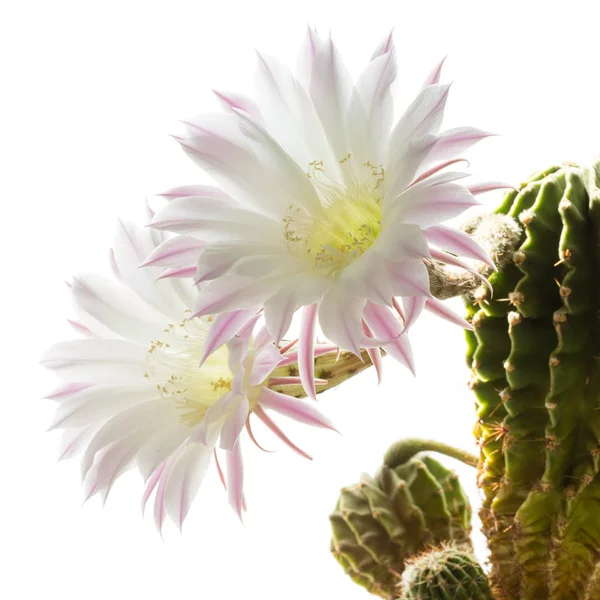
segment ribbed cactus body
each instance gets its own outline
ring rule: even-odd
[[[469,346],[468,360],[473,372],[471,386],[477,397],[478,420],[475,432],[481,448],[479,483],[485,495],[481,516],[491,553],[492,570],[491,577],[498,598],[509,600],[582,600],[600,555],[600,334],[598,330],[600,274],[600,202],[595,192],[594,171],[586,172],[574,166],[560,166],[535,175],[521,189],[506,196],[498,212],[512,216],[523,224],[523,238],[510,263],[489,278],[494,290],[493,299],[480,290],[468,303],[474,331],[467,334]]]
[[[409,560],[402,577],[402,599],[407,600],[494,600],[487,577],[479,563],[471,552],[463,549],[445,545],[439,548],[433,548],[414,558]]]
[[[363,475],[360,483],[342,490],[335,510],[330,517],[333,534],[331,550],[338,561],[353,580],[374,594],[390,599],[398,597],[398,587],[406,559],[423,551],[426,547],[448,541],[468,545],[471,528],[471,509],[467,498],[455,474],[430,457],[409,457],[402,464],[384,465],[375,477]]]

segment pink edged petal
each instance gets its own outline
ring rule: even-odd
[[[241,443],[236,443],[232,452],[226,454],[227,474],[227,492],[229,502],[241,520],[243,508],[243,494],[244,472],[241,450]]]
[[[120,220],[114,242],[115,258],[120,274],[120,281],[133,291],[150,306],[161,312],[160,318],[164,325],[164,315],[168,315],[170,320],[178,318],[182,310],[189,307],[183,305],[181,298],[171,285],[156,285],[156,279],[160,273],[159,269],[150,266],[140,270],[139,266],[147,257],[164,239],[163,233],[153,230]]]
[[[389,226],[382,230],[372,248],[388,259],[396,261],[410,259],[417,259],[428,258],[430,255],[427,241],[420,226],[415,224],[392,222]]]
[[[423,232],[428,242],[437,246],[442,249],[455,254],[480,261],[488,265],[496,271],[496,267],[486,251],[468,234],[450,227],[442,225],[436,225],[428,228]]]
[[[386,337],[390,339],[394,338],[394,341],[385,346],[386,352],[405,366],[415,375],[414,359],[410,343],[406,334],[400,335],[403,330],[403,326],[397,318],[388,307],[384,307],[368,302],[365,307],[364,312],[364,318],[371,330],[379,337]]]
[[[427,187],[419,185],[410,188],[399,196],[391,210],[390,219],[397,219],[402,222],[416,224],[423,228],[427,228],[449,219],[459,216],[467,209],[480,203],[466,187],[453,183],[446,183]]]
[[[314,355],[313,353],[314,358],[333,352],[339,352],[339,347],[334,344],[317,344],[315,346]],[[288,351],[283,359],[279,365],[280,366],[286,366],[298,362],[299,356],[298,349],[293,351]]]
[[[262,123],[262,116],[259,108],[256,102],[251,98],[242,94],[232,92],[228,92],[213,90],[213,92],[225,110],[231,111],[236,110],[240,110],[252,116],[257,122]]]
[[[264,408],[268,408],[301,423],[307,424],[316,427],[329,429],[337,432],[337,430],[329,419],[316,409],[313,404],[263,387],[258,398],[257,404]]]
[[[146,303],[132,290],[99,275],[93,274],[82,274],[73,279],[72,295],[75,303],[79,308],[118,336],[140,343],[145,344],[163,329],[168,316]]]
[[[156,492],[154,504],[154,521],[157,529],[162,536],[162,529],[166,515],[165,504],[165,496],[168,478],[176,458],[176,455],[172,455],[165,464],[161,471],[158,481],[158,486]]]
[[[163,273],[157,278],[157,281],[162,279],[177,278],[190,278],[196,276],[197,266],[191,267],[183,267],[179,268],[165,269]]]
[[[367,299],[353,296],[349,293],[350,289],[339,285],[327,292],[319,303],[318,313],[319,317],[319,323],[326,337],[340,347],[350,351],[360,357],[360,353],[362,334],[362,311]]]
[[[493,293],[493,289],[487,278],[480,273],[475,269],[464,261],[446,252],[432,248],[431,249],[431,255],[433,259],[451,265],[461,268],[472,274],[483,282],[487,286],[491,293]]]
[[[276,292],[284,282],[276,279],[270,278],[257,279],[250,277],[231,275],[210,281],[201,288],[192,313],[192,317],[212,315],[219,313],[250,308],[263,303]]]
[[[416,185],[422,181],[426,180],[431,184],[445,183],[468,177],[470,173],[460,172],[444,172],[443,174],[439,174],[439,172],[451,165],[463,162],[468,166],[469,164],[467,160],[462,158],[453,158],[437,164],[423,172],[413,181],[409,187]]]
[[[174,268],[185,267],[195,265],[200,254],[207,243],[189,236],[181,235],[166,240],[152,252],[140,266],[157,266]]]
[[[130,386],[122,385],[98,385],[87,388],[72,396],[63,400],[56,410],[51,424],[48,429],[82,427],[92,425],[99,425],[112,416],[124,409],[160,396],[156,389],[144,382],[140,385]]]
[[[255,336],[254,341],[254,348],[261,348],[267,344],[275,342],[266,326],[261,326]]]
[[[296,208],[301,207],[310,214],[315,216],[321,214],[322,210],[321,202],[317,193],[306,173],[262,126],[245,113],[234,109],[240,129],[245,136],[252,142],[252,146],[261,163],[262,167],[268,176],[278,183],[282,191],[281,203],[285,206],[292,205]]]
[[[496,134],[472,127],[459,127],[447,130],[441,133],[438,141],[428,157],[428,162],[439,161],[461,154],[479,142]]]
[[[379,384],[381,384],[382,378],[383,368],[383,364],[381,352],[379,347],[367,349],[367,352],[375,368]],[[373,337],[373,333],[364,320],[363,321],[362,325],[363,329],[363,333],[369,337]]]
[[[253,413],[251,412],[248,416],[246,423],[246,429],[249,436],[251,440],[258,448],[264,452],[268,453],[272,453],[275,451],[267,450],[257,441],[252,429],[251,422],[250,418]]]
[[[68,429],[63,431],[62,433],[57,456],[57,460],[60,461],[71,458],[78,454],[85,446],[93,431],[91,428],[84,428],[80,429]]]
[[[319,49],[324,43],[322,39],[318,36],[316,29],[307,24],[306,33],[302,42],[297,58],[296,73],[298,80],[307,90],[310,86],[313,63]]]
[[[177,412],[165,407],[161,399],[142,403],[125,409],[109,419],[97,430],[87,446],[80,463],[80,470],[83,478],[94,464],[95,456],[116,441],[131,436],[133,432],[142,439],[148,440],[157,433],[177,424],[178,420]]]
[[[329,37],[326,41],[320,41],[318,52],[315,48],[310,81],[310,94],[330,144],[336,156],[340,159],[346,155],[349,149],[344,124],[344,118],[349,106],[352,89],[352,80],[332,39]]]
[[[58,400],[60,401],[92,386],[92,383],[75,382],[60,383],[55,389],[44,397],[46,399]]]
[[[215,460],[215,464],[219,478],[222,484],[225,491],[227,491],[227,486],[225,478],[218,456],[216,448],[214,448],[213,451],[213,455]]]
[[[427,298],[425,309],[440,317],[468,330],[473,330],[473,326],[467,321],[446,306],[443,302],[433,298]]]
[[[322,160],[328,173],[333,175],[339,167],[328,143],[314,105],[307,91],[290,70],[290,69],[275,58],[257,52],[257,77],[256,84],[261,109],[267,130],[290,157],[304,169],[311,161]]]
[[[109,261],[110,267],[114,277],[119,281],[122,280],[122,274],[117,263],[115,252],[112,247],[109,251]]]
[[[392,28],[387,35],[383,38],[375,49],[370,59],[372,61],[381,56],[390,52],[395,51],[394,44],[393,36],[394,30]]]
[[[239,395],[231,408],[229,413],[221,429],[220,443],[220,447],[225,450],[232,452],[237,443],[240,434],[248,417],[250,408],[248,398],[243,395]]]
[[[256,416],[281,440],[289,447],[303,457],[312,461],[312,457],[292,442],[263,409],[260,405],[256,405],[253,411]]]
[[[405,324],[404,325],[405,331],[408,331],[411,326],[415,323],[421,314],[425,306],[427,298],[424,296],[404,296],[402,300],[404,311],[403,310]]]
[[[326,277],[312,277],[308,275],[301,275],[287,283],[284,287],[265,302],[265,323],[275,342],[279,343],[289,328],[294,314],[299,307],[315,303],[321,298],[330,284]]]
[[[282,205],[279,200],[280,191],[265,175],[258,160],[255,155],[243,140],[225,138],[218,134],[207,132],[207,133],[184,139],[179,142],[186,153],[194,162],[214,178],[226,193],[230,194],[240,205],[272,218],[280,219],[282,215]],[[288,206],[284,204],[283,209]]]
[[[204,241],[224,242],[230,239],[234,240],[247,237],[250,227],[253,239],[262,240],[275,239],[281,230],[281,222],[264,216],[252,210],[230,204],[215,203],[214,199],[194,196],[176,199],[159,210],[148,226],[155,229],[166,230],[181,234],[188,233]]]
[[[300,377],[303,383],[303,387],[309,397],[316,401],[316,390],[314,380],[314,362],[315,334],[317,318],[317,304],[312,304],[305,307],[302,314],[300,329],[300,334],[298,344],[298,364]]]
[[[408,146],[426,134],[437,134],[441,125],[450,88],[450,84],[442,84],[436,83],[423,89],[418,95],[399,120],[392,132],[389,141],[387,166],[389,171],[389,163],[395,164],[398,158],[403,155]]]
[[[428,270],[422,260],[414,259],[415,260],[391,261],[387,261],[386,265],[389,278],[391,279],[394,296],[431,296]]]
[[[232,198],[219,188],[211,185],[185,185],[171,188],[159,194],[158,195],[168,200],[173,200],[179,198],[191,196],[197,196],[210,198],[226,202],[232,202]]]
[[[189,512],[193,500],[197,494],[208,468],[212,454],[212,449],[199,444],[190,444],[183,447],[174,461],[167,478],[164,499],[165,511],[181,530],[183,523]]]
[[[141,502],[141,508],[142,512],[144,514],[147,503],[155,488],[159,481],[163,471],[166,466],[168,461],[166,459],[162,464],[157,467],[147,480],[145,486],[144,491]]]
[[[89,329],[89,328],[82,324],[78,322],[69,319],[68,322],[71,327],[77,332],[87,338],[98,338],[101,337]]]
[[[347,119],[347,128],[352,156],[358,165],[370,161],[376,165],[384,160],[384,150],[389,136],[393,115],[393,100],[391,95],[390,88],[396,77],[397,71],[395,52],[391,50],[386,53],[379,55],[370,62],[361,74],[358,79],[351,97]]]
[[[282,356],[279,350],[275,344],[269,344],[258,350],[255,355],[250,376],[249,385],[254,386],[259,385],[263,383],[282,360]]]
[[[201,367],[208,357],[226,343],[242,329],[257,313],[258,309],[254,307],[252,308],[220,314],[215,317],[211,325],[202,349],[202,353],[199,366]]]
[[[427,134],[408,144],[405,148],[401,148],[391,157],[385,165],[386,175],[385,194],[383,199],[384,215],[397,201],[402,198],[402,194],[414,179],[417,173],[422,167],[438,141],[438,136]]]
[[[506,182],[494,181],[490,181],[488,182],[484,182],[472,184],[468,185],[467,188],[473,195],[477,195],[483,193],[503,189],[507,189],[518,190],[518,187],[512,184]]]
[[[48,349],[40,361],[41,365],[55,372],[65,380],[73,382],[87,381],[91,383],[140,383],[147,368],[147,348],[125,340],[87,339],[83,340],[66,341],[58,343]]]
[[[137,467],[142,477],[146,480],[155,472],[157,468],[167,460],[189,438],[190,430],[188,425],[178,422],[175,426],[169,427],[148,439],[140,448],[136,456]]]
[[[444,56],[435,66],[429,74],[423,83],[422,88],[426,88],[429,86],[440,83],[439,82],[443,66],[448,56]]]

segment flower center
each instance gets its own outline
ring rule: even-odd
[[[284,220],[284,236],[290,251],[309,260],[316,271],[321,275],[337,277],[343,268],[358,258],[371,247],[380,232],[381,226],[381,187],[384,177],[383,167],[376,166],[369,162],[363,165],[366,170],[359,182],[355,177],[348,177],[350,183],[344,186],[333,180],[327,176],[320,161],[316,161],[310,164],[309,175],[320,198],[323,209],[322,213],[316,217],[310,216],[292,204]],[[350,158],[350,155],[341,161],[343,166]]]
[[[203,419],[207,409],[225,393],[230,392],[233,376],[228,365],[228,349],[224,346],[212,354],[199,369],[202,352],[208,329],[209,319],[196,318],[192,319],[185,318],[178,324],[168,324],[164,331],[164,340],[153,341],[148,349],[149,359],[149,369],[143,376],[154,384],[164,398],[175,403],[176,407],[181,411],[180,420],[191,427],[198,425]]]

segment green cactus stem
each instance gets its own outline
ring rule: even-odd
[[[475,458],[448,446],[419,440],[409,440],[395,445],[388,451],[383,465],[375,477],[363,475],[359,484],[342,489],[335,511],[329,516],[333,534],[331,548],[333,554],[349,576],[372,593],[387,599],[397,598],[400,579],[406,560],[432,546],[448,541],[470,547],[471,511],[469,502],[455,474],[429,456],[416,456],[422,450],[433,449],[471,461]]]
[[[497,600],[576,600],[599,597],[587,595],[586,589],[598,589],[592,577],[600,559],[600,342],[599,320],[600,300],[600,203],[598,167],[587,170],[564,164],[534,175],[518,190],[507,194],[497,212],[521,222],[523,234],[510,262],[489,277],[494,292],[493,297],[483,287],[468,296],[468,311],[475,331],[467,333],[469,366],[473,369],[470,386],[476,394],[478,419],[475,432],[480,448],[479,483],[484,495],[481,517],[491,554],[491,580]]]
[[[402,576],[402,592],[401,599],[406,600],[494,600],[486,574],[471,551],[449,545],[442,545],[441,547],[430,549],[419,555],[408,560]]]

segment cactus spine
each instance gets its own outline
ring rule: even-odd
[[[600,557],[600,334],[598,330],[600,270],[600,199],[596,184],[598,176],[594,168],[586,171],[567,164],[535,175],[518,191],[508,193],[498,211],[521,221],[523,238],[510,263],[489,278],[494,290],[493,299],[480,289],[467,302],[474,331],[467,333],[469,365],[473,373],[470,386],[476,394],[478,422],[475,431],[480,447],[479,483],[485,495],[481,515],[491,554],[492,569],[491,578],[496,598],[503,600],[576,600],[597,598],[597,578],[592,577]]]
[[[457,548],[450,545],[443,545],[442,547],[431,549],[415,557],[408,560],[402,576],[402,598],[406,600],[493,600],[491,589],[486,575],[472,553],[461,548]]]
[[[463,460],[472,461],[468,455],[434,442],[429,443],[418,440],[408,440],[390,447],[379,473],[374,477],[363,475],[360,483],[343,489],[335,510],[330,517],[333,534],[331,548],[333,554],[349,576],[357,583],[373,593],[387,599],[398,598],[400,579],[406,559],[424,551],[427,547],[449,541],[470,547],[471,509],[467,498],[455,474],[429,456],[414,456],[423,449],[433,449],[455,455]]]

